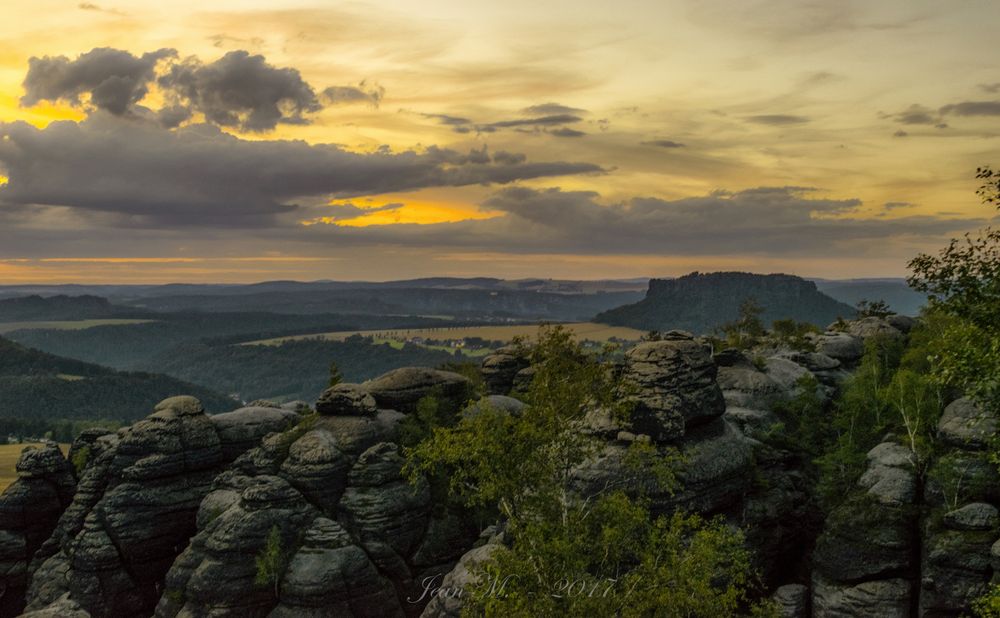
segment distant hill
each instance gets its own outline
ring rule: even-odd
[[[198,397],[209,411],[221,412],[233,409],[237,405],[234,401],[209,389],[157,373],[120,372],[101,366],[56,356],[26,347],[0,337],[0,417],[52,421],[59,419],[77,420],[108,419],[129,422],[145,417],[159,401],[171,396],[186,394]]]
[[[779,274],[764,275],[738,272],[700,273],[696,272],[676,279],[665,280],[651,279],[645,300],[600,313],[594,321],[646,330],[661,330],[678,329],[707,334],[721,325],[736,320],[742,301],[752,297],[764,310],[761,320],[768,326],[774,320],[790,318],[824,327],[839,317],[850,318],[856,313],[853,308],[818,291],[815,283],[795,276]]]
[[[889,279],[821,280],[815,280],[818,290],[842,302],[855,306],[861,300],[875,301],[883,300],[897,313],[913,316],[918,315],[921,307],[927,303],[927,296],[910,288],[903,279]]]
[[[370,287],[328,288],[321,284],[312,284],[308,288],[233,294],[195,294],[151,296],[131,301],[134,306],[162,312],[191,311],[216,312],[238,312],[248,309],[286,314],[353,313],[392,315],[447,315],[461,319],[583,321],[598,312],[641,298],[640,291],[599,291],[595,293],[569,293],[523,289],[444,287],[393,287],[388,284]]]
[[[105,298],[91,295],[74,296],[60,295],[45,297],[38,295],[0,299],[0,322],[43,321],[81,320],[129,317],[138,317],[145,313],[133,308],[115,306]]]

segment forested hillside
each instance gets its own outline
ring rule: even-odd
[[[212,390],[158,373],[122,372],[75,360],[63,358],[28,348],[0,337],[0,437],[13,433],[21,435],[40,435],[62,421],[86,421],[109,420],[119,422],[130,422],[143,417],[158,402],[173,395],[190,394],[198,397],[209,411],[221,412],[235,408],[236,402]]]
[[[176,349],[149,362],[149,366],[169,375],[206,386],[223,393],[235,395],[246,401],[263,398],[285,401],[296,400],[314,401],[329,384],[331,362],[335,363],[345,381],[360,382],[402,366],[437,366],[456,359],[450,353],[407,344],[401,349],[395,349],[388,344],[374,345],[369,339],[358,336],[344,341],[335,341],[312,339],[291,341],[278,345],[216,345],[193,344]]]

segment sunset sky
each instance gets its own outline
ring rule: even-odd
[[[397,279],[431,275],[584,278],[659,276],[725,269],[837,278],[904,275],[907,259],[985,224],[995,215],[976,198],[975,167],[1000,163],[1000,58],[995,51],[1000,4],[994,0],[827,0],[409,1],[352,2],[279,0],[121,1],[3,0],[0,29],[0,284],[36,282],[244,282],[277,279]]]

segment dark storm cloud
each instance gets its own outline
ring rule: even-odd
[[[582,131],[577,130],[566,127],[550,130],[547,132],[552,135],[557,137],[572,138],[582,137],[586,135],[586,133]]]
[[[375,213],[382,212],[399,210],[406,206],[402,203],[393,203],[377,206],[360,206],[349,202],[341,204],[332,204],[324,206],[320,212],[323,217],[335,221],[353,220],[365,217]]]
[[[357,86],[335,86],[324,89],[322,95],[324,100],[330,105],[335,105],[357,103],[362,103],[370,105],[377,108],[380,104],[385,94],[385,88],[376,84],[370,84],[363,81]]]
[[[1000,101],[968,101],[947,105],[941,108],[941,113],[962,116],[1000,116]]]
[[[207,65],[193,57],[172,66],[158,81],[159,85],[170,92],[177,104],[185,105],[202,114],[211,122],[226,127],[237,127],[245,131],[264,131],[274,129],[279,123],[302,124],[307,122],[305,115],[319,111],[322,107],[313,88],[304,80],[296,69],[271,66],[262,55],[251,55],[245,51],[234,51]]]
[[[685,144],[670,140],[664,139],[655,139],[657,140],[652,140],[640,142],[641,145],[650,146],[669,149],[673,149],[685,147]]]
[[[914,104],[902,112],[891,114],[887,114],[883,117],[889,117],[901,124],[916,125],[935,125],[940,123],[940,115],[934,111],[918,104]]]
[[[994,83],[985,83],[978,86],[980,90],[985,91],[983,92],[994,94],[1000,92],[1000,82],[996,82]]]
[[[544,115],[573,114],[573,115],[586,113],[586,110],[567,106],[556,103],[547,103],[535,105],[525,108],[521,111],[526,114],[534,116]]]
[[[582,118],[578,116],[570,114],[555,114],[545,116],[507,120],[490,123],[482,126],[493,128],[501,128],[555,126],[580,122]]]
[[[861,201],[854,199],[835,200],[812,198],[810,189],[794,187],[765,187],[732,193],[719,191],[706,196],[671,200],[636,197],[621,203],[602,204],[595,192],[515,187],[500,190],[481,205],[487,211],[504,213],[492,219],[423,225],[382,225],[354,228],[321,225],[311,227],[303,236],[317,243],[335,239],[341,243],[370,244],[383,243],[423,247],[447,247],[529,253],[700,255],[774,254],[783,255],[839,255],[847,246],[913,236],[933,237],[981,226],[983,220],[948,220],[924,216],[901,217],[890,221],[855,216]]]
[[[908,137],[909,133],[903,130],[897,130],[897,131],[893,133],[893,137],[900,138]]]
[[[301,141],[250,141],[231,136],[210,125],[195,125],[171,131],[149,122],[119,119],[98,113],[81,123],[56,121],[43,130],[22,122],[0,124],[0,169],[10,180],[0,188],[0,201],[8,207],[58,206],[88,213],[108,213],[119,217],[117,221],[136,226],[213,226],[246,227],[277,225],[282,213],[313,215],[316,206],[331,198],[369,195],[430,187],[501,183],[540,177],[603,172],[599,166],[586,163],[546,162],[534,163],[507,152],[492,159],[485,148],[464,153],[434,146],[423,152],[410,151],[394,153],[384,149],[368,154],[351,153],[332,145],[311,145]]]
[[[147,95],[149,83],[154,79],[156,64],[161,60],[176,56],[176,50],[163,49],[137,57],[128,52],[109,48],[96,48],[72,60],[64,56],[32,57],[29,61],[29,68],[23,84],[25,94],[21,99],[21,105],[31,106],[43,101],[64,101],[75,106],[82,106],[84,102],[81,97],[88,94],[90,106],[118,115],[123,115]]]
[[[752,123],[779,126],[790,125],[807,123],[811,120],[807,117],[795,115],[779,114],[770,114],[766,115],[757,115],[749,117],[746,120]]]

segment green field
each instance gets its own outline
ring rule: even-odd
[[[536,324],[521,325],[454,327],[446,327],[415,329],[397,329],[358,331],[346,331],[290,336],[249,342],[243,345],[277,345],[287,341],[317,338],[338,341],[343,340],[353,335],[370,336],[378,343],[388,343],[401,346],[403,342],[416,338],[436,340],[461,339],[476,337],[489,341],[509,341],[516,337],[523,337],[529,340],[537,336],[540,327]],[[565,323],[561,325],[572,331],[580,341],[606,342],[613,338],[628,341],[638,341],[644,333],[636,329],[592,323]],[[437,349],[449,349],[442,346],[426,346]]]
[[[31,446],[40,446],[37,444],[24,443],[22,444],[6,444],[0,445],[0,492],[4,491],[13,481],[17,479],[16,464],[24,448]],[[60,444],[60,447],[65,455],[68,451],[70,444]]]
[[[142,319],[93,319],[91,320],[63,321],[32,321],[10,322],[0,322],[0,334],[26,329],[81,330],[99,326],[129,325],[147,323],[153,321]]]

